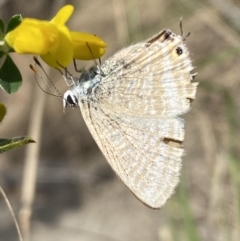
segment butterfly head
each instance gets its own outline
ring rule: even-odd
[[[73,107],[73,108],[78,106],[78,99],[77,97],[72,90],[68,90],[64,93],[63,98],[63,105],[64,111],[67,107],[68,106]]]

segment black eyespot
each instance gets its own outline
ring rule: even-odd
[[[176,52],[179,56],[183,53],[183,49],[180,47],[179,46],[176,50]]]

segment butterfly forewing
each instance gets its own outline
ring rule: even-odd
[[[121,51],[108,60],[103,66],[103,70],[108,69],[111,65],[112,59],[116,67],[103,80],[96,90],[96,96],[101,102],[120,113],[132,113],[133,115],[150,116],[171,117],[182,114],[188,111],[190,106],[190,101],[195,98],[196,88],[196,84],[191,82],[192,78],[189,72],[193,69],[188,51],[181,36],[178,36],[172,33],[170,34],[166,31],[164,31],[168,38],[164,39],[162,33],[154,37],[155,41],[150,40],[147,42],[128,47],[124,51],[128,53],[134,51],[134,53],[131,57],[123,58]],[[183,51],[179,56],[178,51]]]

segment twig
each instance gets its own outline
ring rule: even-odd
[[[10,203],[4,191],[0,185],[0,191],[6,203],[11,214],[14,221],[15,226],[18,233],[19,239],[20,241],[24,241],[23,240],[19,226],[14,213]]]
[[[22,205],[19,214],[19,218],[20,224],[24,239],[27,241],[29,240],[30,226],[30,222],[32,211],[32,206],[34,199],[35,194],[36,180],[38,164],[38,159],[40,147],[41,139],[41,127],[43,118],[43,114],[45,99],[42,92],[36,84],[36,93],[33,100],[32,112],[30,118],[29,131],[29,135],[36,141],[36,145],[27,146],[26,149],[25,163],[24,170],[22,187],[21,200]]]

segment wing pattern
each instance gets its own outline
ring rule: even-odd
[[[191,100],[195,98],[197,83],[191,83],[192,77],[190,72],[193,68],[188,51],[183,41],[182,37],[171,33],[166,40],[163,37],[161,32],[157,41],[151,42],[151,39],[147,42],[128,47],[124,50],[117,53],[105,63],[101,68],[108,73],[96,90],[95,95],[98,100],[110,109],[114,109],[119,113],[131,113],[137,116],[157,116],[165,118],[179,115],[185,113],[189,110]],[[176,51],[183,52],[179,55]],[[113,70],[108,66],[114,66]],[[125,54],[128,57],[124,58]]]
[[[179,177],[182,157],[185,154],[180,143],[184,140],[184,125],[182,119],[178,118],[166,119],[151,119],[143,117],[123,116],[103,108],[97,103],[86,103],[81,105],[81,110],[84,118],[90,131],[104,155],[115,172],[132,192],[143,202],[147,205],[153,208],[160,208],[166,201],[170,197],[179,181]],[[165,140],[172,140],[172,144],[170,142],[165,142]]]
[[[144,203],[152,208],[160,208],[172,194],[179,181],[179,177],[184,150],[181,145],[184,140],[184,122],[179,116],[189,110],[191,101],[195,98],[197,83],[191,83],[192,77],[190,71],[193,69],[188,51],[181,36],[177,36],[169,30],[165,30],[146,42],[131,46],[119,52],[107,61],[101,68],[105,76],[98,76],[99,80],[86,91],[80,92],[89,94],[82,95],[79,91],[75,90],[78,94],[78,102],[85,121],[90,131],[107,160],[115,172],[132,192]]]

